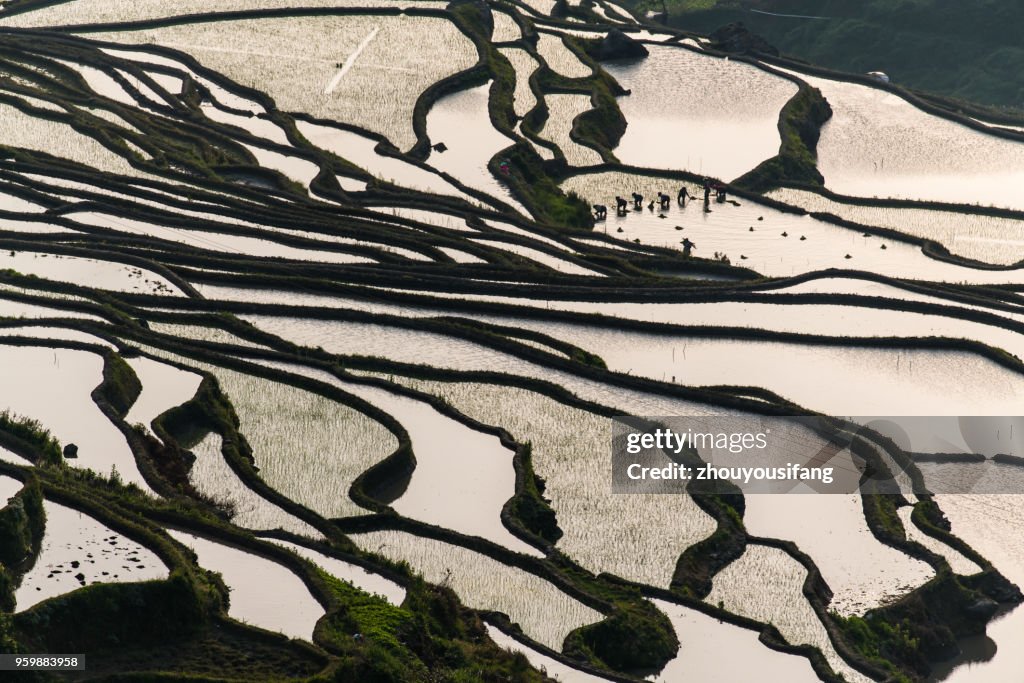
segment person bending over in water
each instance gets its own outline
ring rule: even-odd
[[[605,220],[607,213],[607,207],[604,205],[594,204],[593,208],[596,220]]]
[[[658,195],[659,203],[661,209],[665,209],[669,207],[670,203],[670,196],[667,194],[659,192]]]
[[[617,207],[617,211],[618,215],[623,216],[627,213],[628,201],[620,196],[616,196]]]
[[[633,199],[635,209],[642,210],[642,204],[644,197],[640,194],[635,192],[631,194]]]
[[[677,200],[679,204],[685,207],[686,201],[689,199],[693,199],[694,197],[690,195],[686,186],[682,186],[677,195]]]

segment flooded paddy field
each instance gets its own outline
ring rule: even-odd
[[[852,268],[894,277],[912,276],[917,279],[981,284],[1016,283],[1024,279],[1020,271],[985,270],[929,258],[919,246],[834,225],[812,217],[791,214],[745,199],[734,200],[739,205],[712,203],[710,212],[705,212],[700,201],[690,201],[682,208],[675,199],[681,187],[686,186],[690,195],[698,195],[700,187],[688,182],[608,172],[573,176],[562,185],[564,190],[573,191],[593,202],[614,206],[614,196],[636,192],[650,199],[662,192],[672,195],[670,208],[633,210],[621,216],[611,214],[597,228],[613,238],[641,244],[681,250],[682,239],[691,239],[701,257],[724,259],[770,276],[783,277],[832,268]],[[941,235],[933,232],[927,238],[940,240]],[[1020,251],[1010,250],[1004,261]],[[931,230],[940,230],[933,222]]]
[[[807,643],[819,648],[833,670],[851,681],[867,682],[868,678],[846,665],[833,648],[826,630],[802,595],[803,587],[807,572],[798,562],[783,551],[776,548],[750,544],[741,558],[727,567],[715,579],[715,585],[707,600],[713,604],[721,604],[726,609],[776,626],[787,641],[793,644]],[[760,586],[771,585],[772,591],[762,591]]]
[[[797,91],[796,84],[749,65],[730,62],[681,47],[651,45],[649,57],[633,63],[613,63],[605,68],[631,93],[618,101],[630,125],[614,153],[624,163],[645,168],[680,169],[729,181],[742,175],[777,153],[779,143],[777,125],[780,110]],[[728,72],[729,78],[722,78],[723,71]]]
[[[43,601],[97,583],[137,582],[165,578],[169,570],[152,551],[113,530],[86,514],[51,501],[45,501],[43,505],[47,520],[47,531],[43,538],[39,556],[31,570],[25,575],[15,597],[18,611],[26,610]]]
[[[472,606],[504,612],[531,638],[556,651],[562,650],[562,642],[571,630],[600,619],[600,614],[573,599],[542,579],[531,574],[502,564],[463,548],[398,532],[374,532],[352,536],[361,548],[407,562],[430,581],[450,586]]]
[[[791,72],[820,91],[832,105],[833,117],[823,127],[818,149],[818,164],[829,188],[841,194],[863,197],[890,197],[1022,209],[1024,205],[1012,190],[1024,171],[1024,145],[1017,141],[993,136],[948,119],[925,112],[898,95],[873,87]]]
[[[296,638],[311,640],[316,622],[323,614],[323,609],[308,591],[299,578],[282,565],[234,547],[179,530],[167,531],[177,541],[195,552],[199,565],[209,570],[218,572],[229,587],[233,598],[228,612],[233,618]],[[268,584],[275,586],[272,593],[263,589]]]
[[[259,681],[300,680],[519,681],[686,681],[1011,681],[1021,668],[1019,501],[1019,422],[1001,422],[983,448],[965,434],[925,434],[932,457],[947,445],[1000,460],[978,477],[889,452],[840,459],[852,479],[874,462],[896,463],[942,492],[897,498],[857,492],[797,495],[612,490],[612,416],[754,419],[778,414],[1014,416],[1024,409],[1023,272],[1016,185],[1024,148],[1009,123],[999,131],[901,91],[792,71],[793,81],[711,40],[654,22],[632,3],[499,3],[356,0],[126,2],[17,0],[0,6],[0,120],[0,590],[0,638],[27,652],[85,652],[96,674]],[[978,482],[1004,486],[1001,496],[966,492]]]

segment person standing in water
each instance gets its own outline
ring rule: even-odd
[[[692,250],[696,248],[696,244],[688,238],[684,238],[682,241],[683,249],[683,256],[688,258],[691,257]]]

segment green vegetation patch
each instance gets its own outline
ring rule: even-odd
[[[764,162],[734,182],[737,186],[751,191],[764,192],[783,183],[820,187],[824,186],[824,179],[817,168],[816,150],[822,125],[832,117],[832,109],[818,89],[802,84],[799,91],[782,109],[778,125],[781,137],[780,154]]]

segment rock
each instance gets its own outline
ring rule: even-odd
[[[78,446],[72,443],[70,443],[64,446],[63,453],[63,457],[66,459],[74,459],[78,457]]]
[[[626,34],[621,30],[617,28],[611,30],[601,42],[596,52],[595,58],[600,61],[631,59],[638,59],[646,57],[649,53],[645,46]]]
[[[719,28],[709,36],[712,47],[722,51],[738,54],[765,54],[773,56],[779,56],[779,50],[760,36],[750,32],[742,22],[735,22]]]
[[[431,146],[433,150],[439,153],[443,153],[448,149],[446,144],[442,142],[439,142]]]

